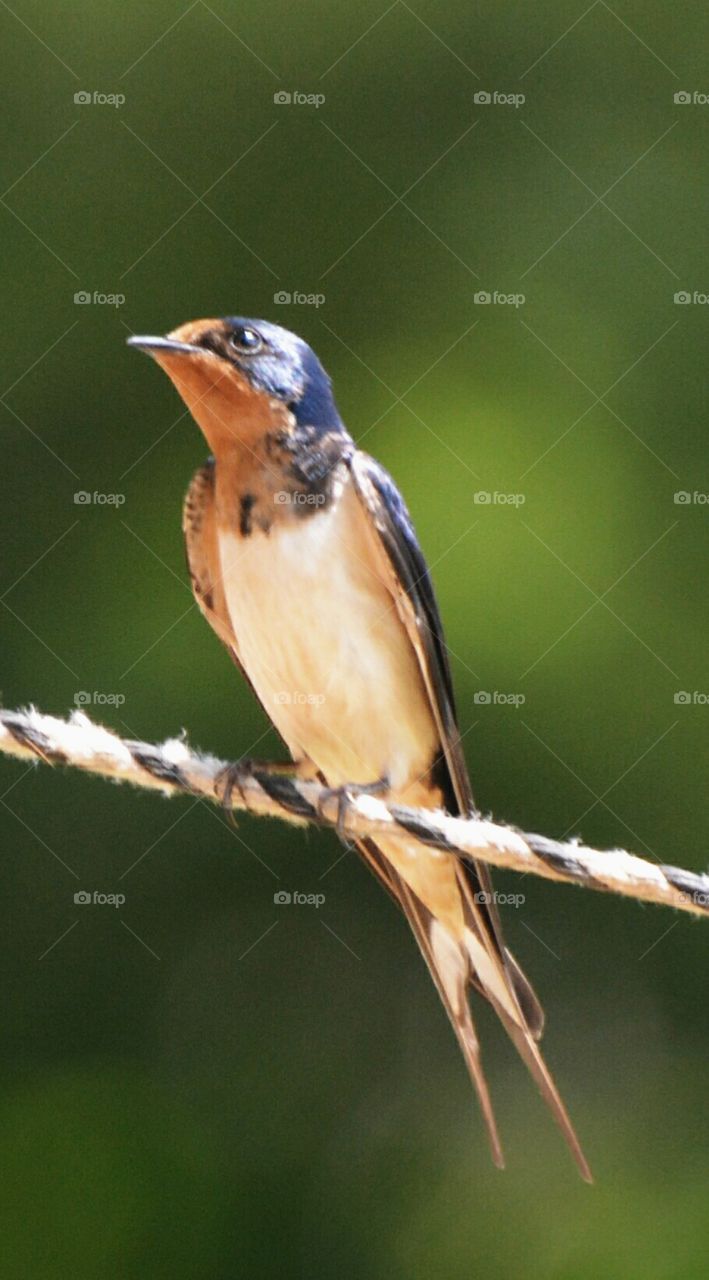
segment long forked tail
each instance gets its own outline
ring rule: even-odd
[[[504,1168],[505,1162],[488,1088],[481,1064],[479,1046],[468,1003],[469,965],[464,951],[438,924],[372,839],[357,842],[357,847],[364,860],[402,910],[411,927],[459,1043],[467,1067],[478,1097],[487,1132],[492,1158],[497,1167]]]
[[[492,1005],[533,1077],[558,1124],[584,1179],[592,1183],[592,1175],[562,1100],[537,1045],[543,1027],[543,1013],[532,989],[509,952],[500,953],[490,935],[463,868],[459,868],[459,880],[466,924],[463,939],[456,938],[431,914],[383,852],[372,840],[357,842],[360,853],[405,914],[421,950],[457,1038],[481,1107],[494,1163],[504,1169],[504,1158],[491,1101],[481,1062],[480,1050],[468,1000],[468,988],[472,984]]]
[[[558,1125],[584,1180],[593,1183],[592,1174],[565,1106],[538,1046],[543,1024],[543,1014],[533,991],[510,953],[505,950],[502,956],[492,946],[463,867],[458,866],[457,874],[466,913],[465,942],[471,965],[471,979],[491,1003],[516,1048],[538,1086]],[[531,1026],[527,1008],[532,1012]]]
[[[458,942],[426,911],[406,883],[399,879],[402,906],[412,928],[457,1038],[481,1107],[493,1161],[498,1168],[504,1169],[505,1162],[489,1091],[481,1063],[480,1050],[468,1002],[469,966],[465,953]]]

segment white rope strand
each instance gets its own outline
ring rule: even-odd
[[[156,745],[123,739],[77,712],[65,721],[30,709],[12,712],[0,710],[0,753],[69,766],[164,793],[198,796],[228,807],[301,825],[310,822],[337,827],[341,834],[353,839],[376,835],[419,841],[467,860],[474,859],[499,867],[668,906],[699,915],[709,915],[709,876],[649,862],[621,849],[598,851],[573,841],[563,843],[517,830],[479,817],[457,818],[440,811],[422,810],[386,803],[372,795],[349,795],[343,800],[316,782],[305,782],[273,766],[231,765],[213,756],[192,751],[182,737]]]

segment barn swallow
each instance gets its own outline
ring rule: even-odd
[[[315,779],[341,794],[378,789],[388,801],[470,815],[476,812],[457,725],[451,676],[441,621],[427,566],[406,507],[392,479],[374,459],[357,449],[336,408],[330,380],[312,349],[297,336],[268,321],[231,317],[188,322],[163,337],[133,336],[128,343],[150,353],[169,376],[207,440],[213,456],[193,477],[184,505],[183,522],[189,568],[197,604],[242,671],[291,754],[294,774]],[[491,1003],[551,1108],[584,1179],[592,1177],[565,1108],[538,1047],[545,1019],[538,998],[505,944],[488,869],[416,843],[378,837],[357,842],[358,851],[408,919],[454,1029],[480,1102],[495,1164],[504,1162],[468,998],[470,986]]]

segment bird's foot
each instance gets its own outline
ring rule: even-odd
[[[337,800],[337,817],[335,827],[338,836],[343,843],[347,842],[344,826],[344,819],[348,801],[363,795],[378,795],[385,794],[390,788],[389,779],[385,777],[374,782],[366,784],[352,783],[334,787],[325,787],[317,804],[319,817],[324,818],[324,807],[332,800]]]
[[[260,761],[251,757],[244,757],[220,770],[215,782],[215,791],[220,800],[224,809],[228,811],[233,821],[233,794],[237,791],[246,805],[246,798],[243,786],[244,776],[254,776],[260,773],[276,776],[289,776],[306,780],[312,780],[314,775],[312,769],[304,762],[295,761],[283,762]]]

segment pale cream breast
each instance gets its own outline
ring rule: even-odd
[[[219,546],[225,595],[242,662],[261,702],[295,757],[313,761],[332,786],[352,782],[369,783],[388,776],[393,790],[401,790],[428,771],[437,749],[437,733],[414,651],[389,590],[374,570],[363,510],[349,479],[328,508],[299,518],[275,523],[267,534],[257,529],[246,539],[222,526],[219,530]]]

